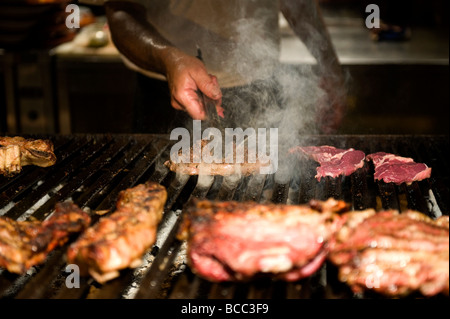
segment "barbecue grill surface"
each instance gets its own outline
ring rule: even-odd
[[[113,298],[139,299],[206,298],[210,299],[255,298],[297,299],[302,298],[383,298],[375,293],[353,294],[345,284],[338,281],[336,268],[327,263],[314,275],[294,283],[289,283],[262,278],[248,283],[211,283],[194,275],[185,263],[185,243],[176,240],[175,236],[181,217],[183,204],[193,196],[206,199],[268,202],[298,204],[306,203],[311,199],[324,200],[331,197],[349,202],[355,210],[368,208],[405,210],[409,208],[420,211],[434,218],[449,214],[449,167],[447,163],[450,153],[448,136],[395,136],[391,135],[347,136],[304,136],[301,140],[301,145],[330,145],[340,148],[353,148],[361,150],[367,154],[382,151],[413,158],[417,162],[425,163],[433,169],[431,179],[413,183],[409,186],[388,184],[373,181],[373,168],[368,164],[350,176],[334,179],[326,178],[318,182],[314,177],[317,164],[308,160],[298,160],[286,179],[283,168],[273,175],[254,175],[242,177],[198,176],[178,175],[168,170],[163,164],[169,157],[170,147],[175,142],[162,135],[54,135],[49,136],[27,136],[33,138],[50,138],[54,143],[57,162],[54,166],[43,168],[32,166],[25,166],[20,174],[9,178],[0,175],[0,215],[19,220],[32,219],[43,220],[52,212],[55,204],[59,201],[71,200],[90,213],[94,222],[100,218],[96,211],[113,210],[119,191],[149,180],[159,182],[167,188],[168,194],[163,220],[159,228],[157,241],[153,247],[143,258],[143,263],[139,268],[122,270],[120,277],[101,285],[88,277],[81,277],[79,288],[68,288],[65,284],[67,278],[65,252],[68,245],[76,239],[72,237],[67,244],[51,253],[43,264],[31,268],[25,275],[17,275],[0,268],[0,297],[5,298],[56,298],[60,299]]]

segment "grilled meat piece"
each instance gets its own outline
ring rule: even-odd
[[[80,232],[87,228],[90,222],[90,218],[88,214],[81,210],[78,206],[71,202],[62,202],[55,205],[55,211],[49,218],[42,222],[38,221],[15,221],[7,217],[0,217],[0,267],[4,267],[9,271],[14,273],[23,274],[31,267],[40,264],[47,257],[48,253],[57,247],[63,245],[68,239],[70,234]]]
[[[348,205],[341,201],[330,199],[325,202],[314,201],[312,205],[315,209],[308,205],[261,204],[254,202],[219,202],[204,200],[192,200],[184,208],[184,218],[178,234],[179,240],[187,240],[187,260],[193,272],[211,281],[217,282],[226,281],[245,281],[261,275],[270,275],[286,281],[294,281],[310,275],[319,269],[326,257],[329,243],[340,224],[339,212],[348,210]]]
[[[398,185],[405,183],[409,185],[414,181],[419,181],[431,177],[431,168],[422,163],[417,163],[411,158],[407,158],[384,152],[376,152],[378,153],[369,154],[366,159],[373,161],[375,169],[374,176],[375,180],[382,180],[387,183],[392,182]]]
[[[167,193],[164,187],[156,183],[148,182],[120,192],[115,211],[111,215],[103,217],[95,224],[84,232],[77,241],[71,244],[67,252],[68,262],[76,264],[80,267],[80,272],[84,275],[90,274],[98,283],[103,283],[118,276],[121,269],[137,267],[141,262],[141,258],[145,251],[153,245],[156,239],[157,227],[162,217],[164,205],[167,198]]]
[[[440,293],[449,295],[449,219],[447,215],[434,220],[419,212],[413,211],[407,211],[400,214],[393,210],[377,212],[371,209],[361,212],[349,212],[342,216],[345,223],[338,233],[335,243],[330,248],[329,259],[339,267],[339,279],[348,284],[354,292],[361,292],[365,290],[372,290],[388,296],[404,296],[418,290],[425,296],[433,296]]]
[[[0,173],[9,176],[20,172],[23,166],[30,165],[34,165],[42,167],[47,167],[55,164],[56,160],[53,144],[50,140],[32,139],[27,139],[18,136],[16,137],[0,137]]]
[[[326,146],[307,146],[303,147],[299,146],[294,147],[289,150],[290,154],[306,155],[320,164],[320,166],[316,168],[317,173],[315,177],[319,181],[324,177],[328,176],[334,178],[342,175],[346,176],[350,175],[358,169],[363,167],[365,156],[364,152],[352,148],[348,149],[340,149],[330,146],[324,145]]]
[[[0,173],[6,176],[10,176],[14,174],[19,173],[21,170],[22,165],[21,164],[21,160],[20,149],[18,145],[9,145],[5,146],[0,146]]]
[[[248,147],[243,147],[244,157],[242,163],[238,162],[236,156],[234,159],[227,162],[225,158],[219,158],[220,162],[205,163],[202,155],[205,149],[210,142],[207,140],[200,140],[199,142],[201,152],[197,155],[192,146],[190,149],[189,156],[183,156],[181,149],[179,152],[180,163],[168,159],[164,164],[172,171],[182,174],[193,175],[219,175],[223,176],[234,175],[250,175],[259,171],[262,165],[262,163],[256,158],[253,160],[249,160],[248,151]],[[233,154],[236,154],[237,147],[235,143],[233,143]],[[214,154],[211,149],[210,155],[213,156]],[[264,164],[264,166],[268,165],[270,164]]]

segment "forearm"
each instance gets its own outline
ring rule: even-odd
[[[335,72],[340,72],[340,66],[338,58],[325,24],[319,7],[315,0],[281,0],[281,11],[292,28],[295,34],[299,37],[316,60],[317,59],[319,71],[333,70]]]
[[[159,33],[151,24],[147,22],[145,15],[145,9],[140,5],[128,2],[122,2],[113,1],[105,3],[106,14],[111,33],[112,40],[120,52],[129,60],[138,66],[143,69],[155,72],[165,75],[167,72],[166,67],[169,59],[176,59],[176,55],[180,53],[169,41],[159,34]]]

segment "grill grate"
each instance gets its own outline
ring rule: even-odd
[[[97,135],[59,135],[47,137],[53,141],[58,161],[54,166],[46,168],[26,166],[21,173],[12,178],[0,177],[0,215],[19,220],[31,218],[42,220],[50,214],[56,202],[71,199],[82,208],[89,208],[92,212],[113,209],[119,192],[124,189],[149,180],[159,182],[168,189],[168,197],[156,244],[143,258],[143,265],[136,269],[123,270],[120,277],[101,285],[90,278],[81,278],[79,288],[69,288],[65,286],[66,272],[65,252],[69,243],[49,255],[44,264],[34,267],[24,275],[16,275],[0,268],[0,297],[5,298],[57,298],[62,299],[107,298],[207,298],[211,299],[246,298],[331,298],[380,297],[367,294],[355,297],[346,285],[337,280],[336,269],[330,264],[326,264],[314,275],[294,283],[288,283],[262,278],[249,283],[211,283],[194,275],[185,264],[185,244],[175,239],[183,204],[191,197],[212,199],[300,204],[313,199],[325,199],[332,197],[350,202],[354,209],[376,208],[413,209],[418,210],[434,218],[442,214],[449,215],[449,168],[446,163],[450,152],[448,137],[444,136],[308,136],[302,137],[301,145],[331,145],[341,148],[353,148],[363,150],[367,154],[378,151],[384,151],[414,158],[418,162],[424,162],[433,169],[432,178],[406,186],[374,182],[370,164],[348,177],[315,181],[315,164],[311,161],[297,161],[287,180],[277,175],[253,175],[241,178],[233,177],[190,176],[178,175],[169,171],[163,164],[169,156],[171,142],[163,135]],[[101,217],[92,213],[93,223]]]

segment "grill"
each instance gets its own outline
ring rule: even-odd
[[[308,160],[297,160],[295,167],[286,177],[282,169],[272,175],[254,175],[237,178],[232,177],[190,176],[178,175],[168,170],[162,163],[168,159],[172,142],[164,135],[82,135],[29,136],[35,138],[48,138],[53,141],[58,160],[55,165],[47,168],[25,166],[20,174],[12,178],[0,177],[0,215],[19,220],[31,219],[44,220],[52,211],[56,202],[70,199],[90,212],[94,223],[101,217],[94,212],[113,209],[119,192],[124,189],[149,180],[159,182],[167,188],[168,194],[163,220],[158,231],[157,243],[143,257],[143,263],[139,268],[122,270],[120,277],[101,285],[88,277],[80,278],[80,288],[68,288],[65,284],[67,278],[65,252],[69,243],[49,254],[44,263],[31,269],[25,275],[17,275],[0,268],[0,296],[6,298],[110,299],[114,298],[135,299],[171,299],[181,298],[194,299],[269,298],[286,299],[311,298],[382,298],[372,293],[354,295],[345,284],[338,281],[336,268],[326,263],[314,275],[296,282],[289,283],[262,278],[249,283],[211,283],[193,274],[185,262],[186,244],[174,238],[181,218],[183,204],[193,197],[222,200],[253,201],[298,204],[306,203],[311,199],[326,199],[330,197],[347,201],[356,210],[368,208],[404,210],[408,208],[420,211],[434,218],[449,213],[449,168],[447,164],[450,150],[448,136],[347,135],[329,136],[304,136],[300,138],[300,145],[330,145],[340,148],[354,148],[369,153],[383,151],[414,158],[415,162],[424,162],[433,169],[431,178],[408,186],[373,181],[373,168],[361,169],[350,176],[334,179],[325,178],[319,182],[314,178],[316,164]]]

